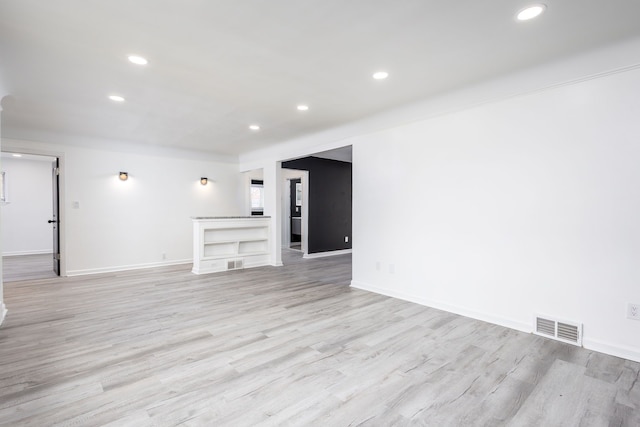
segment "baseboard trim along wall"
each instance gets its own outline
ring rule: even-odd
[[[411,302],[425,306],[449,312],[471,318],[506,327],[528,333],[532,333],[533,329],[532,325],[500,317],[485,313],[477,312],[463,308],[402,293],[369,285],[363,282],[352,280],[351,287]],[[621,346],[586,338],[583,338],[583,348],[638,362],[640,362],[640,352],[636,349]]]
[[[51,249],[46,249],[42,250],[32,250],[24,251],[4,252],[3,251],[2,256],[15,256],[34,255],[41,255],[48,254],[52,255],[52,253],[53,253]]]
[[[160,267],[177,265],[190,264],[194,263],[192,259],[187,259],[183,260],[179,260],[167,261],[133,265],[108,267],[92,269],[78,270],[67,270],[67,276],[76,276],[106,273],[125,271],[141,269]]]
[[[625,359],[631,360],[636,362],[640,362],[640,351],[632,348],[626,347],[591,339],[583,339],[583,344],[584,348],[619,357]]]
[[[323,252],[314,253],[308,254],[304,254],[303,257],[305,259],[309,259],[325,257],[332,256],[347,254],[348,254],[352,253],[352,249],[345,249],[343,250],[339,250]]]
[[[530,333],[533,331],[532,325],[525,323],[519,322],[485,313],[469,310],[465,308],[444,303],[425,299],[420,297],[373,286],[359,281],[352,280],[351,287],[411,302],[425,306],[441,310],[498,325],[503,326],[523,332]]]

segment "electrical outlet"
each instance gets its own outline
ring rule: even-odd
[[[379,271],[381,270],[381,263],[382,262],[378,261],[376,263],[376,270]]]
[[[627,316],[630,319],[636,320],[640,320],[640,304],[636,304],[628,303]]]
[[[166,260],[166,253],[162,253],[162,260]]]
[[[349,237],[347,236],[344,237],[344,242],[347,243],[349,242]]]

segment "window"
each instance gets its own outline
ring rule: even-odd
[[[262,215],[264,210],[264,188],[263,181],[255,180],[251,180],[251,209],[252,215]]]

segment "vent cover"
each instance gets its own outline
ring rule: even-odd
[[[239,259],[241,260],[228,260],[227,263],[227,270],[242,269],[243,267],[243,260]]]
[[[551,338],[556,340],[575,345],[580,346],[582,345],[582,324],[558,320],[548,316],[535,316],[535,334]]]

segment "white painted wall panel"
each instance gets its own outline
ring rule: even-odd
[[[63,214],[66,244],[66,268],[69,275],[115,270],[192,261],[192,249],[191,216],[240,215],[243,204],[240,177],[237,164],[219,162],[195,156],[163,155],[149,155],[133,152],[123,152],[12,140],[5,140],[2,147],[62,151],[65,156],[64,176],[66,199]],[[129,181],[120,181],[117,173],[121,171],[129,172]],[[202,175],[211,179],[205,187],[199,183]],[[74,202],[78,203],[79,208],[74,208]]]
[[[632,70],[488,104],[351,139],[354,157],[353,169],[354,285],[529,331],[535,312],[584,323],[585,346],[640,360],[640,322],[625,319],[626,302],[640,302],[640,168],[638,164],[640,157],[640,69]]]

